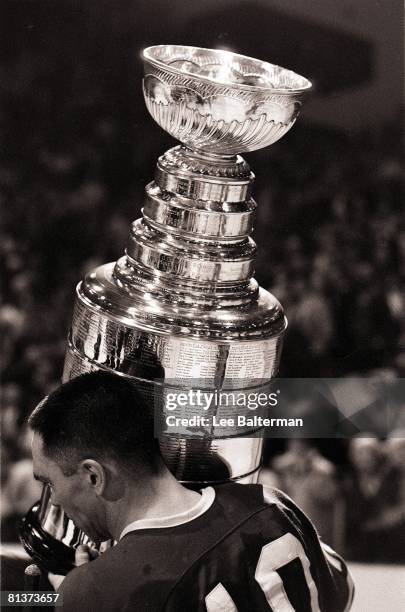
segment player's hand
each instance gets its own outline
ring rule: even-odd
[[[87,545],[81,544],[77,549],[75,555],[75,562],[76,566],[80,566],[93,560],[97,558],[99,555],[98,551],[92,548]]]
[[[65,577],[66,576],[54,574],[50,572],[48,574],[48,580],[56,592],[59,588]]]
[[[75,556],[75,565],[80,566],[85,564],[97,558],[99,555],[98,551],[95,550],[86,545],[81,545],[76,549]],[[48,579],[55,591],[59,588],[65,577],[66,576],[48,573]]]

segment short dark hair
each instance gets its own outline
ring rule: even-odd
[[[71,475],[76,472],[78,461],[90,457],[96,459],[111,458],[131,472],[139,468],[154,471],[159,453],[159,442],[154,436],[153,407],[153,398],[149,405],[143,394],[133,383],[119,375],[100,371],[79,376],[62,385],[48,396],[35,408],[28,421],[31,428],[42,437],[44,453],[58,463],[65,475]]]

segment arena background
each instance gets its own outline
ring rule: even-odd
[[[149,44],[176,43],[229,49],[288,67],[313,80],[314,91],[293,131],[272,147],[246,156],[257,177],[254,194],[259,206],[254,238],[259,247],[256,278],[282,301],[290,324],[282,360],[283,377],[405,377],[405,225],[403,213],[403,82],[402,2],[365,0],[259,0],[149,1],[2,1],[1,104],[1,155],[0,170],[2,213],[1,237],[3,302],[0,311],[2,339],[2,542],[16,542],[16,523],[38,494],[30,473],[29,440],[23,420],[33,407],[60,379],[76,284],[88,269],[122,255],[130,222],[140,216],[144,185],[151,180],[157,156],[175,143],[147,115],[141,92],[141,49]],[[308,442],[268,441],[264,479],[284,488],[301,504],[336,549],[354,560],[353,571],[359,582],[355,611],[404,610],[403,547],[395,546],[405,535],[405,486],[403,437],[388,431],[388,439],[378,439],[353,450],[348,441],[314,440]],[[358,482],[367,483],[363,461],[375,464],[374,493],[363,494]],[[353,496],[367,514],[357,515],[346,501]],[[398,419],[397,428],[405,427],[405,420]]]

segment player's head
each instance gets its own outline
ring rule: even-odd
[[[158,441],[154,438],[152,407],[147,405],[140,392],[127,380],[115,374],[96,372],[78,377],[61,386],[42,401],[35,409],[28,420],[34,433],[32,447],[35,477],[51,486],[53,503],[61,506],[80,528],[95,540],[105,539],[106,534],[103,519],[106,503],[122,498],[126,486],[132,482],[147,482],[161,467]]]

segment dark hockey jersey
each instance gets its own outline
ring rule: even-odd
[[[112,548],[95,560],[72,571],[59,588],[64,598],[63,612],[105,611],[136,612],[178,611],[197,612],[342,612],[350,609],[353,593],[353,585],[343,560],[320,541],[312,524],[293,502],[279,491],[258,485],[225,484],[210,490],[212,502],[200,515],[184,522],[169,520],[153,526],[156,521],[140,521]]]

